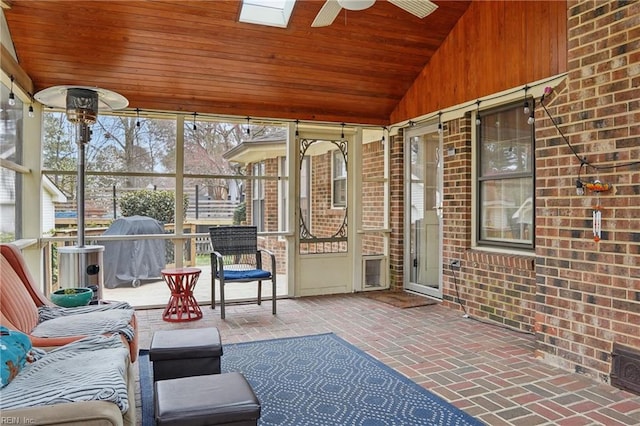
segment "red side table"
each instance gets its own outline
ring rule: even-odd
[[[164,280],[171,292],[171,296],[163,313],[163,320],[171,322],[181,322],[197,320],[203,317],[202,311],[193,295],[193,291],[200,275],[202,269],[196,268],[177,268],[173,269],[163,269],[161,272]]]

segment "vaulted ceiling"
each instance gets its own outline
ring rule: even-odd
[[[115,91],[127,97],[131,109],[173,111],[193,113],[388,125],[391,112],[469,6],[469,1],[433,1],[439,6],[432,14],[420,19],[384,0],[363,11],[342,11],[331,26],[312,29],[311,24],[325,0],[297,0],[287,29],[238,22],[241,1],[205,0],[135,0],[129,1],[3,0],[9,7],[4,11],[20,66],[32,79],[35,92],[56,85],[94,86]]]

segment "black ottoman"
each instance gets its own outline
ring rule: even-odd
[[[256,426],[260,415],[261,406],[252,388],[241,373],[233,372],[221,374],[198,376],[158,381],[154,383],[155,418],[157,426],[206,426],[213,425]]]
[[[154,332],[149,351],[149,358],[153,363],[153,369],[154,381],[201,375],[220,374],[220,358],[222,354],[222,347],[219,332],[216,327],[206,328],[171,330],[163,330]]]

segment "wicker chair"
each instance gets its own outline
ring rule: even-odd
[[[262,280],[272,280],[272,313],[276,315],[276,262],[274,254],[266,249],[257,249],[257,228],[253,226],[219,226],[209,228],[210,237],[213,250],[211,254],[211,279],[212,301],[211,308],[215,309],[215,279],[220,282],[220,306],[221,318],[225,319],[225,284],[232,282],[258,282],[257,304],[261,306],[262,298]],[[262,268],[262,255],[270,256],[270,270]]]

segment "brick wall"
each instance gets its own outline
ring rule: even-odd
[[[389,264],[390,274],[390,288],[395,289],[400,289],[403,287],[404,247],[404,152],[403,132],[401,128],[398,134],[390,138],[390,176],[389,180],[390,184],[390,225],[391,229],[390,240]]]
[[[535,286],[534,255],[528,256],[487,252],[472,249],[472,155],[472,126],[471,117],[467,116],[446,123],[443,130],[444,167],[443,186],[444,207],[443,212],[443,267],[445,271],[443,281],[443,302],[452,308],[463,309],[471,316],[485,319],[517,329],[529,332],[533,331],[536,306],[535,301]],[[450,267],[450,262],[455,259],[461,260],[461,268],[457,270]]]
[[[640,166],[622,167],[623,163],[640,161],[640,2],[609,2],[573,1],[568,3],[569,71],[565,80],[544,103],[575,151],[576,156],[541,107],[536,110],[536,152],[537,186],[536,209],[537,299],[539,308],[536,317],[538,355],[555,364],[608,381],[613,342],[640,349]],[[596,193],[588,191],[583,197],[576,194],[576,182],[580,165],[579,156],[601,169],[588,166],[582,169],[581,178],[588,182],[596,178],[614,185],[613,191],[601,194],[599,201]],[[594,241],[592,229],[592,210],[598,203],[602,205],[602,241]]]
[[[265,205],[264,232],[278,232],[278,214],[279,216],[278,201],[279,181],[271,179],[265,179],[263,182],[265,190]],[[258,247],[269,250],[276,256],[276,263],[277,273],[284,274],[287,272],[287,246],[285,240],[276,236],[259,236],[258,241]],[[245,192],[247,224],[252,224],[252,199],[253,189],[252,180],[247,180],[245,184]],[[265,169],[265,176],[278,176],[279,170],[279,158],[264,159]],[[247,173],[252,176],[253,168],[253,164],[247,164]],[[265,256],[262,261],[268,260]]]
[[[384,195],[384,147],[381,141],[364,144],[362,150],[362,158],[363,170],[361,171],[363,180],[360,195],[362,203],[362,221],[363,229],[380,229],[384,227],[384,212],[385,208],[384,204],[385,200]],[[363,254],[380,254],[384,253],[384,236],[380,234],[365,234],[362,239],[362,250]]]
[[[318,237],[328,237],[333,235],[337,232],[344,220],[345,212],[344,208],[332,208],[332,151],[312,157],[311,166],[312,170],[311,175],[312,180],[311,185],[311,193],[313,209],[311,213],[311,219],[312,225],[311,230],[312,234]]]
[[[278,207],[279,199],[279,181],[273,179],[263,180],[265,195],[264,230],[270,232],[278,232],[278,221],[279,211]],[[279,175],[279,157],[264,160],[265,168],[265,176],[275,177]]]

